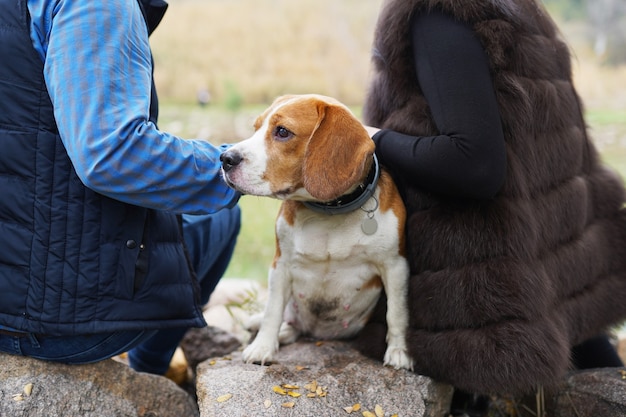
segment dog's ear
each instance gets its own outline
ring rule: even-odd
[[[366,175],[372,161],[370,157],[374,153],[375,145],[364,127],[349,110],[341,105],[333,104],[319,100],[317,104],[319,117],[317,127],[312,134],[306,149],[303,170],[304,187],[312,196],[321,201],[331,201],[344,194]]]

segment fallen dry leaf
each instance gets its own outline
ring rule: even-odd
[[[299,386],[295,385],[287,384],[283,384],[282,387],[283,388],[287,390],[292,390],[296,389],[296,390],[300,388]]]
[[[384,412],[383,408],[379,405],[377,404],[375,407],[375,413],[376,417],[384,417]]]
[[[295,406],[295,402],[287,402],[280,405],[283,407],[286,408],[293,408]]]
[[[308,398],[314,398],[318,396],[314,393],[307,393],[306,396]]]
[[[310,391],[310,392],[314,392],[317,390],[318,386],[317,382],[318,381],[314,380],[308,384],[304,385],[304,388]]]
[[[282,395],[286,395],[287,393],[282,387],[278,386],[273,386],[272,389],[275,393]]]
[[[349,414],[353,413],[351,412],[356,412],[360,410],[361,409],[361,405],[358,403],[355,404],[349,407],[344,407],[344,410]]]
[[[23,391],[24,395],[28,397],[29,396],[31,395],[33,387],[33,383],[29,383],[24,386]]]
[[[264,405],[266,409],[271,407],[272,403],[270,399],[264,401]]]
[[[287,394],[288,395],[292,397],[297,398],[301,396],[301,394],[297,392],[292,391],[288,391]]]
[[[364,411],[362,414],[363,417],[376,417],[375,414],[369,411]]]
[[[323,388],[318,386],[315,392],[319,397],[325,397],[327,393]]]
[[[217,397],[216,401],[220,403],[226,402],[227,401],[232,398],[233,394],[227,394]]]

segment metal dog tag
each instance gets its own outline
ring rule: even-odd
[[[368,235],[372,235],[377,231],[378,225],[376,219],[368,217],[364,219],[362,223],[361,228],[364,234]]]

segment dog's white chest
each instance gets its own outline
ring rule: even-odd
[[[397,249],[397,237],[384,230],[397,231],[397,220],[391,214],[377,213],[377,220],[382,226],[378,232],[369,235],[363,232],[361,225],[366,213],[359,211],[342,216],[320,215],[303,210],[292,226],[279,220],[277,225],[281,254],[277,268],[284,268],[291,283],[291,298],[285,311],[285,321],[304,332],[319,338],[338,338],[352,336],[361,329],[368,319],[379,298],[382,287],[380,265],[384,262],[383,258]]]
[[[284,235],[291,234],[291,245],[291,250],[285,248],[293,261],[314,264],[321,262],[332,261],[340,265],[346,263],[353,264],[354,256],[362,257],[363,251],[367,251],[367,245],[363,242],[371,240],[357,226],[360,221],[346,216],[327,216],[321,219],[317,217],[296,223],[293,228],[287,228]],[[287,235],[280,238],[282,244],[283,238]]]

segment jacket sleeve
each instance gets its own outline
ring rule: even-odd
[[[447,195],[479,199],[488,199],[498,192],[504,181],[506,166],[503,131],[486,55],[479,41],[470,27],[440,12],[432,12],[414,17],[411,30],[415,69],[415,74],[406,74],[406,77],[415,77],[425,96],[439,132],[437,136],[411,136],[389,130],[383,130],[374,135],[378,155],[382,163],[404,181],[430,192]]]
[[[150,118],[152,66],[147,26],[137,1],[119,0],[88,2],[60,0],[28,2],[32,18],[32,40],[44,63],[45,82],[53,105],[58,132],[79,178],[88,188],[114,199],[138,206],[180,213],[198,214],[215,212],[236,202],[239,195],[221,179],[219,158],[221,149],[204,140],[181,138],[160,130]]]

